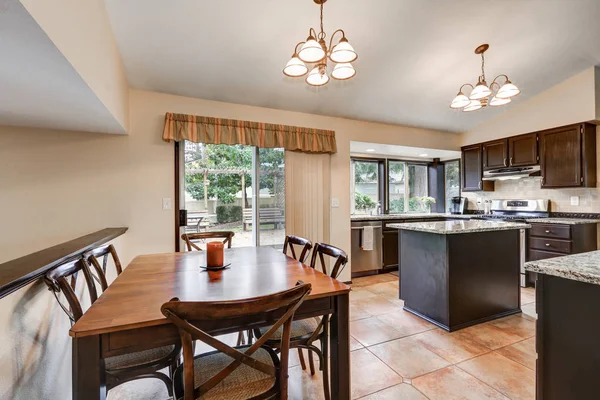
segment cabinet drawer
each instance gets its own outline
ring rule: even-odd
[[[546,238],[557,239],[563,239],[567,240],[571,239],[571,230],[570,226],[566,225],[549,224],[545,224],[531,223],[532,227],[530,233],[531,236],[537,236]]]
[[[529,256],[528,261],[536,261],[557,257],[564,256],[564,254],[555,252],[540,250],[529,249]]]
[[[533,249],[555,252],[570,254],[571,252],[571,241],[551,239],[540,238],[534,237],[530,237],[530,248]]]

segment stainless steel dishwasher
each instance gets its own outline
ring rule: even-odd
[[[382,245],[382,225],[381,221],[353,221],[351,224],[351,267],[352,277],[357,277],[363,275],[367,275],[371,272],[376,272],[383,268]],[[363,229],[366,226],[373,226],[373,250],[367,251],[362,249]]]

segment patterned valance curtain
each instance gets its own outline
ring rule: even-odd
[[[219,144],[235,144],[248,145],[266,148],[282,148],[286,150],[310,153],[336,153],[335,131],[314,129],[301,127],[245,121],[170,113],[166,113],[163,134],[163,140],[168,142],[175,141],[179,142],[186,140],[198,143]]]

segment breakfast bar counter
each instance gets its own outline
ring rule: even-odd
[[[521,312],[520,305],[520,272],[522,237],[521,230],[529,228],[529,224],[494,221],[467,220],[459,221],[423,222],[392,224],[394,228],[399,229],[402,248],[400,254],[400,298],[404,300],[404,309],[435,324],[445,330],[452,331],[494,319]]]

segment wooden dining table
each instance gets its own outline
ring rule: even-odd
[[[245,247],[225,249],[225,263],[230,263],[229,268],[216,272],[208,272],[199,268],[207,262],[205,252],[194,252],[142,255],[135,258],[123,272],[73,326],[69,332],[72,339],[72,398],[78,400],[104,400],[106,396],[104,358],[176,343],[180,340],[178,330],[162,314],[160,310],[162,304],[176,297],[183,301],[216,301],[249,298],[270,294],[291,288],[300,280],[313,286],[311,293],[295,314],[295,319],[300,319],[330,314],[331,384],[331,399],[350,399],[349,295],[350,287],[269,247]],[[211,320],[193,322],[200,328],[211,334],[225,334],[248,329],[244,322]]]

